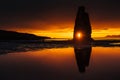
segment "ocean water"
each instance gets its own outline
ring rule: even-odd
[[[0,80],[120,80],[120,47],[118,46],[112,46],[108,47],[96,46],[97,47],[92,46],[79,48],[79,49],[74,47],[70,45],[58,44],[41,44],[37,43],[31,44],[11,43],[10,43],[4,42],[6,43],[1,43],[0,48]]]

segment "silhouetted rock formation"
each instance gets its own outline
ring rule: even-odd
[[[73,39],[75,43],[83,43],[83,44],[88,42],[91,41],[91,35],[92,29],[91,31],[91,26],[89,18],[88,13],[85,12],[85,7],[81,6],[80,6],[78,10],[75,22],[74,33]]]
[[[12,31],[8,31],[0,30],[0,40],[33,40],[46,39],[51,38],[49,37],[37,36],[33,34],[24,33],[20,33]]]
[[[90,46],[88,47],[86,47],[78,49],[79,48],[74,47],[74,50],[75,54],[78,67],[80,73],[81,71],[81,73],[85,72],[86,67],[90,65],[89,64],[91,52],[92,47]]]

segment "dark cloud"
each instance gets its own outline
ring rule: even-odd
[[[72,22],[74,23],[75,15],[76,15],[77,7],[80,5],[85,5],[87,9],[87,12],[89,12],[92,24],[93,23],[97,21],[98,23],[105,22],[113,22],[111,21],[117,22],[115,21],[119,22],[120,20],[120,9],[119,11],[120,5],[119,6],[120,1],[118,0],[83,0],[1,0],[0,3],[0,29],[2,28],[6,29],[7,28],[12,28],[16,27],[25,28],[32,28],[35,21],[39,21],[39,25],[38,23],[39,27],[40,25],[39,29],[43,29],[44,23],[46,24],[44,25],[51,24],[61,24],[65,23]],[[44,28],[47,27],[46,25]],[[60,25],[56,26],[59,27],[59,26]]]

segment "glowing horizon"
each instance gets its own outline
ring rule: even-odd
[[[62,29],[64,30],[60,29],[58,30],[54,31],[56,30],[14,30],[18,32],[27,33],[34,34],[38,36],[45,36],[53,38],[65,38],[72,39],[73,37],[73,29]],[[106,37],[108,35],[120,35],[120,31],[119,33],[120,29],[120,28],[115,29],[117,28],[110,28],[112,29],[102,30],[98,29],[94,30],[96,29],[92,30],[92,35],[91,33],[92,37],[92,38],[99,37]]]
[[[22,26],[21,28],[13,27],[14,28],[10,27],[5,29],[3,27],[3,30],[17,31],[18,32],[27,33],[34,34],[40,36],[45,36],[53,38],[65,38],[72,39],[73,37],[74,21],[67,22],[61,23],[63,22],[54,22],[57,24],[51,23],[52,24],[42,23],[42,25],[39,24],[41,24],[38,20],[38,22],[33,21],[33,22],[27,24],[31,24],[29,27],[31,28],[25,27],[23,28]],[[90,21],[93,23],[91,23],[92,29],[92,35],[91,33],[92,38],[99,37],[104,37],[108,35],[120,35],[120,31],[119,33],[120,29],[119,26],[119,22],[103,22],[105,23],[99,22],[99,23],[94,21]]]

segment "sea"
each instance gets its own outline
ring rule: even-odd
[[[61,43],[63,44],[51,43],[38,43],[40,42],[32,43],[26,43],[23,41],[24,43],[19,42],[15,41],[14,42],[10,42],[4,41],[6,42],[0,42],[0,80],[120,80],[120,46],[95,46],[93,45],[84,47],[76,48],[75,46],[67,44]]]

